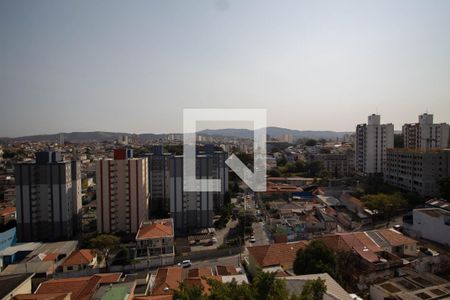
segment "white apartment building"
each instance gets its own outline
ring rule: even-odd
[[[394,146],[394,128],[393,124],[380,124],[380,115],[373,114],[368,117],[368,124],[361,124],[357,125],[356,132],[355,169],[356,167],[356,172],[364,174],[371,174],[382,173],[386,159],[386,149],[393,148]]]
[[[130,150],[122,149],[116,149],[114,152],[114,159],[106,159],[98,160],[96,164],[97,209],[97,231],[103,233],[110,233],[121,232],[136,233],[142,221],[148,219],[148,203],[149,199],[148,184],[148,164],[146,158],[133,158]]]
[[[384,181],[403,190],[417,193],[423,196],[439,196],[439,180],[450,175],[450,149],[432,149],[426,150],[398,148],[400,149],[389,149],[387,152],[387,157],[383,175]]]
[[[26,162],[15,165],[17,218],[18,228],[17,230],[18,240],[22,242],[29,241],[49,241],[61,239],[71,239],[79,227],[79,215],[81,208],[81,188],[80,165],[79,161],[63,161],[60,152],[37,152],[35,162]]]
[[[433,122],[433,114],[425,113],[419,116],[419,123],[407,124],[403,125],[402,130],[404,137],[404,148],[423,149],[421,150],[436,148],[447,148],[449,144],[449,125],[445,123],[435,124]]]

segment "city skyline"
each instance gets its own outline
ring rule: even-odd
[[[414,123],[419,115],[427,111],[433,113],[437,122],[449,122],[450,98],[450,33],[450,2],[394,1],[350,2],[345,5],[330,1],[288,1],[278,5],[271,2],[243,2],[221,0],[208,2],[135,1],[131,6],[118,2],[80,2],[62,3],[47,1],[28,3],[20,1],[4,1],[0,3],[0,103],[0,136],[13,137],[38,134],[80,131],[119,131],[139,133],[182,132],[182,108],[267,108],[269,125],[302,130],[354,131],[356,124],[363,123],[371,113],[380,113],[383,123],[393,123],[398,131],[404,123]]]

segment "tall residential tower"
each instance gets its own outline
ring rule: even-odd
[[[419,149],[424,150],[438,148],[447,148],[449,144],[449,125],[445,123],[435,124],[433,122],[433,115],[431,114],[425,113],[419,116],[419,122],[417,123],[407,124],[403,125],[402,130],[404,138],[404,148]]]
[[[119,232],[136,233],[139,229],[140,223],[148,218],[148,202],[149,198],[148,187],[148,167],[146,158],[133,158],[131,150],[121,149],[116,149],[114,152],[114,159],[104,159],[97,161],[96,170],[97,210],[97,231],[103,233],[114,233]]]
[[[196,177],[199,179],[220,179],[221,185],[221,192],[185,192],[183,188],[183,156],[174,156],[170,161],[170,215],[174,220],[174,224],[176,232],[189,232],[203,228],[212,227],[212,219],[215,211],[219,210],[223,205],[225,195],[228,190],[228,168],[225,162],[228,155],[222,151],[214,151],[214,145],[206,145],[204,153],[197,154],[196,159]]]
[[[76,161],[72,162],[63,160],[60,152],[37,152],[35,162],[15,164],[17,218],[18,228],[17,234],[19,241],[52,241],[60,239],[72,239],[79,227],[79,216],[81,208],[81,190],[80,163]]]
[[[386,149],[393,148],[394,146],[394,128],[393,124],[380,124],[380,115],[373,114],[368,117],[368,124],[357,124],[356,133],[355,165],[356,172],[367,175],[381,173],[382,174],[386,158]]]

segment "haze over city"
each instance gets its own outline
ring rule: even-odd
[[[135,1],[128,3],[117,1],[78,1],[70,2],[48,1],[0,1],[0,136],[17,136],[49,133],[98,130],[142,133],[182,132],[182,108],[267,108],[269,125],[302,130],[355,131],[355,124],[365,122],[368,115],[379,112],[383,123],[394,123],[396,131],[405,123],[416,122],[418,115],[428,111],[434,114],[435,122],[448,122],[450,109],[450,1],[283,1],[283,5],[270,1]]]

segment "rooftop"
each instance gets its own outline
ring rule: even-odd
[[[70,300],[71,294],[69,293],[53,293],[49,294],[25,294],[17,295],[12,299],[17,300]]]
[[[444,199],[431,199],[426,202],[427,205],[440,208],[445,210],[450,211],[450,203]]]
[[[305,283],[309,280],[315,280],[319,278],[325,280],[326,290],[326,295],[331,296],[329,297],[333,299],[348,300],[352,300],[351,296],[327,273],[322,273],[318,274],[314,274],[293,276],[283,277],[284,281],[285,279],[287,291],[291,294],[300,295],[303,289]]]
[[[399,270],[402,274],[402,276],[390,279],[386,281],[374,285],[374,288],[381,290],[386,294],[397,299],[442,299],[446,296],[450,296],[450,282],[430,273],[423,272],[419,273],[416,272],[411,269],[406,269],[404,268]]]
[[[84,300],[91,299],[97,288],[100,284],[113,283],[118,282],[121,276],[121,273],[102,273],[91,276],[73,278],[61,279],[54,279],[43,282],[40,284],[35,293],[36,294],[71,293],[71,298],[74,299]]]
[[[27,274],[16,274],[14,275],[0,276],[0,299],[3,299],[22,284],[24,282],[32,277],[33,277],[33,275]]]
[[[298,250],[304,248],[308,243],[304,241],[298,241],[300,242],[283,243],[279,243],[267,245],[248,247],[249,254],[254,258],[260,267],[266,267],[279,265],[288,270],[293,268],[293,263],[295,259]]]
[[[336,250],[345,250],[343,251],[353,250],[357,252],[362,258],[372,263],[379,262],[380,260],[378,253],[383,252],[383,248],[388,247],[395,247],[405,245],[409,245],[417,243],[416,241],[393,229],[381,229],[362,232],[351,232],[325,236],[318,238],[321,240],[328,246]]]
[[[70,255],[61,265],[62,266],[70,266],[86,264],[90,264],[94,258],[95,257],[95,253],[90,249],[81,249],[73,252]]]
[[[136,236],[136,240],[141,240],[157,238],[172,237],[174,236],[173,227],[173,219],[158,219],[156,220],[151,220],[142,222],[139,230]]]
[[[153,288],[152,289],[152,295],[162,295],[173,294],[173,290],[178,289],[179,285],[182,281],[182,267],[167,267],[165,268],[159,268],[157,271]]]
[[[136,284],[135,282],[118,282],[120,283],[105,284],[100,286],[92,298],[92,300],[122,300],[129,299],[131,294],[133,294]]]
[[[416,209],[413,211],[423,213],[431,217],[436,218],[446,217],[450,217],[450,212],[443,209],[437,208],[418,208],[420,209]]]

